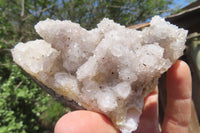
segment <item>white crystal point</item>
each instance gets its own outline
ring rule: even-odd
[[[99,23],[96,28],[88,31],[80,26],[80,25],[67,20],[64,21],[48,19],[40,22],[35,26],[36,32],[45,40],[37,40],[24,43],[18,43],[12,51],[13,58],[15,62],[31,75],[53,90],[57,93],[77,102],[80,105],[87,109],[105,114],[110,118],[115,126],[123,133],[130,133],[136,130],[138,126],[140,116],[142,112],[144,98],[154,89],[158,82],[158,78],[182,55],[185,47],[184,43],[186,42],[187,31],[167,22],[159,16],[155,16],[150,23],[150,26],[145,28],[141,31],[126,28],[106,18]]]

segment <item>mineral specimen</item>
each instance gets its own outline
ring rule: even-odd
[[[102,113],[109,117],[117,128],[121,130],[122,133],[129,133],[137,129],[137,127],[143,106],[144,97],[148,95],[155,87],[161,74],[168,70],[168,69],[183,53],[185,46],[184,44],[187,36],[187,31],[179,28],[167,22],[158,16],[155,16],[151,21],[149,26],[140,31],[133,29],[129,29],[113,22],[113,21],[106,18],[99,23],[96,28],[88,31],[81,27],[80,25],[67,20],[63,21],[49,19],[42,21],[35,25],[36,32],[44,39],[40,40],[30,41],[26,43],[18,43],[13,50],[12,48],[12,53],[14,61],[33,77],[52,89],[58,94],[75,101],[86,109]]]

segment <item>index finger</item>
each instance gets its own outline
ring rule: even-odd
[[[181,61],[178,61],[168,70],[167,75],[167,104],[165,112],[165,116],[164,121],[162,127],[163,133],[176,133],[178,132],[183,133],[187,133],[191,117],[191,87],[192,89],[191,82],[191,77],[190,70],[188,66],[185,62]]]

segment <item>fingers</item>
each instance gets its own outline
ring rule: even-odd
[[[167,104],[165,112],[165,116],[164,121],[162,127],[162,132],[165,133],[188,133],[188,128],[191,116],[191,77],[190,70],[188,66],[185,62],[181,61],[178,61],[168,70],[167,75]]]
[[[89,111],[73,111],[75,112],[71,112],[63,116],[57,123],[54,130],[55,133],[117,133],[117,131],[112,125],[110,121],[104,116],[98,113],[93,112]]]
[[[136,132],[133,133],[157,133],[159,132],[158,123],[158,90],[156,87],[155,91],[154,91],[147,96],[144,101],[144,106],[142,114],[140,118],[140,120],[138,128]]]

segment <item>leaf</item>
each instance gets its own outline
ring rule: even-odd
[[[26,92],[24,91],[20,91],[17,93],[17,97],[25,97],[26,96]]]
[[[6,133],[7,131],[7,127],[6,126],[2,126],[1,128],[0,126],[0,133]]]

